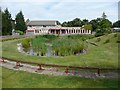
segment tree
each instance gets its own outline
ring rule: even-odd
[[[81,24],[81,20],[79,18],[75,18],[74,20],[73,18],[72,25],[74,27],[78,27],[83,26]]]
[[[11,19],[12,21],[11,15],[8,10],[7,7],[4,11],[3,13],[2,11],[2,35],[11,35],[12,33],[12,28]]]
[[[2,11],[0,6],[0,37],[2,34]]]
[[[99,24],[100,27],[98,28],[111,28],[112,26],[112,22],[111,22],[107,19],[102,20]]]
[[[72,21],[68,21],[67,25],[68,27],[72,27],[73,25]]]
[[[81,27],[82,25],[81,24],[81,20],[78,18],[73,19],[72,21],[64,22],[63,21],[62,26],[67,27]]]
[[[96,36],[100,36],[105,34],[106,33],[110,33],[111,32],[112,22],[110,22],[107,18],[106,20],[107,15],[104,14],[106,13],[103,13],[102,18],[99,20],[96,32]]]
[[[57,20],[57,25],[61,25],[62,24],[58,21]]]
[[[96,36],[100,36],[105,34],[106,33],[110,33],[111,32],[112,22],[111,23],[108,19],[104,19],[98,23],[98,26],[96,32]]]
[[[88,30],[92,30],[92,25],[90,24],[86,24],[82,27]]]
[[[67,27],[67,22],[63,22],[62,25],[63,27]]]
[[[81,22],[82,26],[88,24],[89,24],[89,20],[85,19],[84,18]]]
[[[27,28],[26,24],[25,23],[24,17],[22,11],[21,11],[16,15],[15,22],[16,20],[15,30],[19,30],[25,32]]]
[[[106,12],[103,12],[102,17],[102,19],[106,19],[107,17],[108,16],[104,13]]]
[[[119,20],[115,22],[114,22],[112,27],[114,28],[115,27],[120,28],[120,20]]]
[[[98,25],[98,21],[95,19],[94,19],[90,21],[90,23],[92,26],[92,31],[96,31]]]

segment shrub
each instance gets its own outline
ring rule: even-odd
[[[25,34],[21,31],[19,30],[18,30],[14,31],[18,33],[21,35]]]
[[[30,38],[27,38],[22,41],[22,45],[25,51],[27,51],[30,46]]]
[[[105,45],[105,43],[109,43],[110,41],[110,39],[106,39],[104,43]]]

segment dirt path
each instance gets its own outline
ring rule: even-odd
[[[102,75],[98,76],[97,73],[88,71],[81,70],[77,71],[79,70],[69,70],[68,74],[65,73],[65,70],[59,70],[56,68],[46,68],[42,67],[42,70],[37,70],[38,68],[38,66],[34,66],[27,64],[20,64],[23,66],[19,67],[16,67],[16,62],[12,62],[12,61],[5,60],[5,63],[0,60],[0,66],[3,67],[14,70],[23,71],[30,72],[31,73],[42,74],[56,76],[75,76],[87,78],[94,78],[92,79],[97,78],[118,78],[118,73],[116,72],[105,72],[100,74]]]

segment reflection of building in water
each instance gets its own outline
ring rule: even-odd
[[[79,34],[91,34],[91,30],[87,30],[81,27],[61,27],[59,21],[55,20],[47,20],[35,21],[31,21],[27,20],[26,25],[27,23],[27,27],[26,34],[29,35],[38,35],[49,34],[60,35],[64,35]]]

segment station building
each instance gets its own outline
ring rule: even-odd
[[[85,27],[62,27],[59,22],[60,21],[54,20],[40,20],[39,21],[37,20],[30,21],[29,19],[26,23],[27,27],[26,34],[29,35],[41,35],[48,34],[61,35],[65,35],[80,34],[91,34],[91,30],[87,30],[83,28]]]

